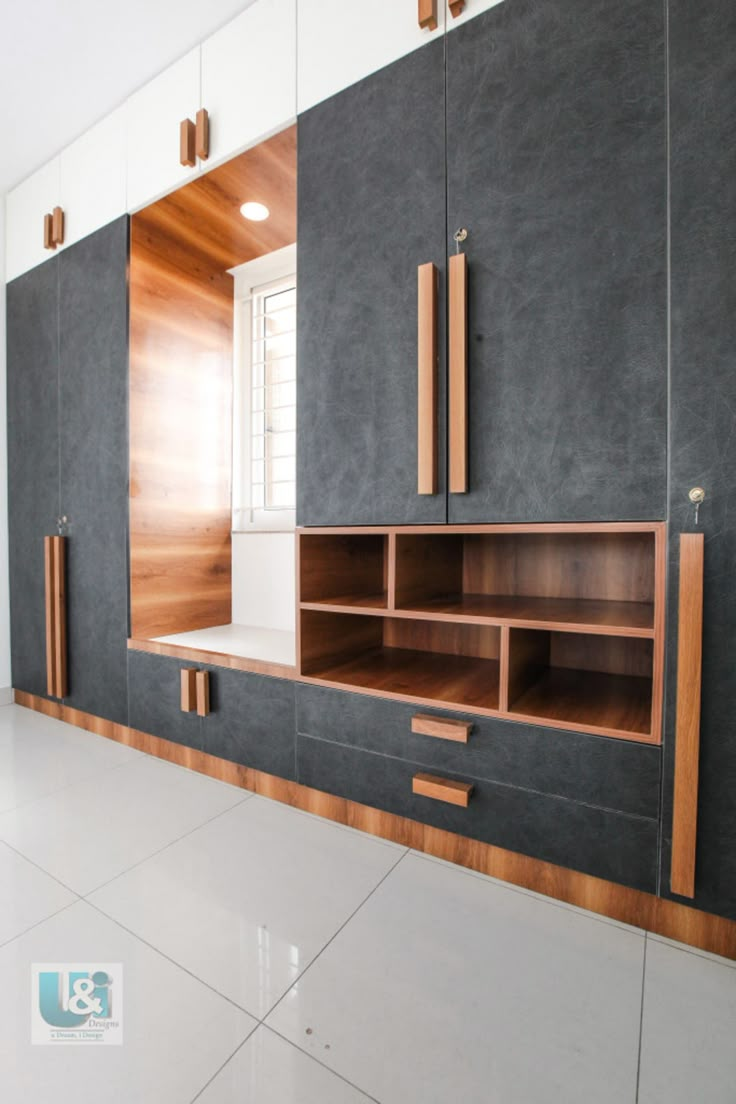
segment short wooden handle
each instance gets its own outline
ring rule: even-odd
[[[419,265],[418,272],[418,422],[417,430],[418,495],[433,495],[437,493],[437,268],[433,263]]]
[[[59,536],[44,537],[45,581],[46,656],[47,672],[47,692],[49,696],[62,699],[68,695],[67,630],[66,619],[66,538]]]
[[[697,828],[702,661],[704,534],[682,534],[680,538],[680,559],[677,688],[674,791],[670,888],[673,893],[690,898],[695,896],[695,875]]]
[[[44,216],[44,225],[43,236],[44,248],[48,250],[54,250],[56,247],[53,234],[53,215],[49,213]]]
[[[182,668],[180,673],[181,681],[181,710],[184,712],[192,712],[196,707],[196,669],[192,668]]]
[[[210,140],[209,131],[209,116],[207,110],[203,108],[196,113],[195,134],[195,148],[196,156],[203,160],[208,159],[209,155]]]
[[[412,787],[413,793],[462,807],[468,806],[473,789],[473,785],[439,777],[424,773],[418,773],[413,778]]]
[[[437,0],[418,0],[418,24],[420,28],[432,31],[436,30],[438,25],[437,16]]]
[[[65,233],[65,218],[63,209],[57,205],[53,210],[52,215],[52,235],[54,246],[63,245]]]
[[[209,672],[205,671],[196,671],[196,694],[197,712],[199,716],[204,717],[208,715],[210,711],[210,685]]]
[[[449,437],[449,492],[454,493],[466,493],[468,489],[468,306],[467,301],[468,281],[467,258],[465,254],[460,253],[450,256],[448,270],[449,296],[449,382],[448,405]]]
[[[439,718],[424,714],[417,714],[412,717],[411,726],[412,733],[450,740],[456,742],[467,743],[472,726],[471,722],[465,722],[457,719]]]
[[[195,125],[191,120],[187,118],[180,123],[180,162],[183,166],[190,167],[194,167],[196,163],[196,130]]]
[[[465,7],[465,0],[449,0],[449,8],[453,18],[457,18],[463,11]]]

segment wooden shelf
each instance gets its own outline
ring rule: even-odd
[[[407,613],[415,616],[469,622],[490,622],[500,625],[514,625],[537,628],[548,628],[620,635],[654,637],[654,603],[595,600],[574,598],[547,598],[476,594],[453,594],[405,604],[394,615]]]
[[[377,594],[363,595],[340,595],[333,597],[301,603],[301,609],[325,610],[335,612],[361,612],[380,615],[388,611],[388,597],[387,592]]]
[[[389,647],[381,647],[366,652],[343,662],[337,661],[311,671],[309,680],[322,682],[341,687],[368,690],[385,695],[421,701],[450,703],[460,708],[474,708],[490,711],[499,710],[499,660],[434,653],[428,651]]]
[[[611,735],[623,735],[649,736],[651,732],[652,698],[652,680],[643,677],[608,674],[597,672],[549,668],[510,707],[509,713],[513,718],[546,721]]]

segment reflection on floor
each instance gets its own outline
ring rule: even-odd
[[[736,965],[489,879],[223,784],[19,707],[0,707],[0,1097],[4,1104],[78,1102],[82,1085],[101,1085],[106,1104],[436,1104],[733,1104],[736,1078]],[[31,968],[40,963],[111,965],[113,1007],[123,1029],[123,1045],[31,1045]]]
[[[292,666],[296,664],[296,642],[295,633],[278,630],[235,624],[229,624],[155,638],[157,642],[182,646],[229,655]]]

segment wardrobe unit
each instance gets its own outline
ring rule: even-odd
[[[8,285],[8,378],[13,681],[26,702],[48,710],[44,567],[44,536],[65,536],[67,605],[69,684],[59,714],[94,727],[100,717],[127,726],[133,743],[301,805],[643,926],[735,955],[736,888],[735,610],[732,594],[736,539],[729,512],[733,478],[736,156],[733,152],[736,16],[728,3],[649,0],[437,3],[379,0],[359,35],[350,5],[328,0],[259,0],[234,22],[188,57],[125,105],[133,130],[127,164],[128,207],[139,207],[192,176],[206,187],[208,163],[171,167],[180,119],[210,107],[212,160],[283,128],[288,103],[298,102],[297,670],[241,670],[192,650],[163,649],[151,638],[173,630],[166,589],[155,582],[156,521],[171,502],[164,463],[142,436],[132,448],[132,590],[128,590],[128,220],[124,217],[21,274]],[[227,93],[262,70],[239,64],[243,47],[277,39],[281,19],[285,48],[270,47],[286,77],[284,99]],[[215,559],[198,580],[222,612],[228,519],[219,464]],[[144,384],[132,357],[131,398],[143,412],[160,407],[164,392]],[[39,174],[33,209],[55,205],[52,170]],[[197,579],[185,577],[192,625],[207,623],[207,601],[197,609]],[[174,564],[197,534],[165,532]],[[196,422],[202,393],[195,387],[179,396]],[[12,230],[15,272],[40,258],[23,258],[18,228]],[[145,154],[153,134],[166,135],[166,158]],[[193,248],[173,268],[201,263]],[[187,320],[196,347],[198,307]],[[192,448],[181,465],[191,483]]]

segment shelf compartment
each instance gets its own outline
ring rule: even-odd
[[[502,624],[523,624],[599,633],[654,637],[655,537],[652,532],[625,532],[397,534],[396,542],[396,608],[418,616],[471,621],[489,620]]]
[[[300,603],[333,608],[387,609],[388,604],[388,535],[383,533],[347,534],[301,533],[299,541],[299,581]]]
[[[653,660],[653,642],[646,639],[518,629],[510,629],[508,679],[508,713],[517,718],[611,735],[650,739],[652,730]]]
[[[500,630],[493,626],[468,625],[302,610],[300,614],[301,653],[301,676],[342,687],[437,704],[495,712],[499,709],[500,655]]]

